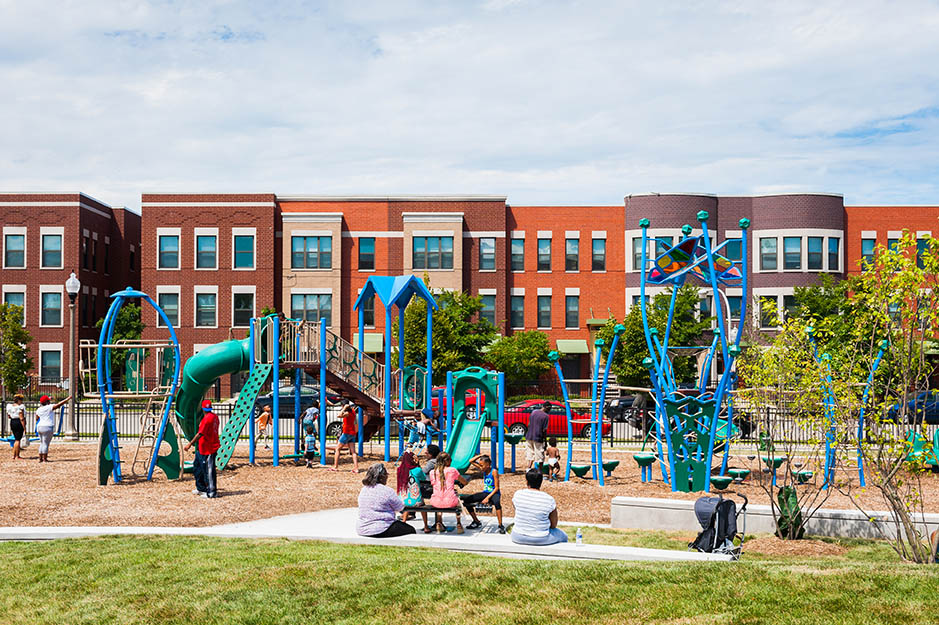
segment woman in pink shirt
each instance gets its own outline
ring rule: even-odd
[[[437,508],[459,508],[460,501],[455,491],[455,484],[461,479],[458,471],[450,466],[451,458],[447,453],[441,452],[437,457],[436,466],[430,476],[430,481],[433,488],[432,497],[428,500],[431,506]],[[442,513],[435,513],[435,525],[438,533],[443,533],[445,528],[442,522]],[[459,514],[457,514],[457,533],[463,534],[464,530],[462,526]]]

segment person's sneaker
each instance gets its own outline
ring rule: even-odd
[[[504,526],[499,524],[498,529],[499,534],[505,534],[506,532],[506,530]]]
[[[191,492],[195,495],[202,495],[203,493],[203,492],[197,489],[193,489]]]
[[[209,497],[208,493],[202,492],[198,494],[201,496],[199,497],[205,498],[209,498]]]
[[[480,528],[482,524],[478,521],[473,521],[468,526],[467,524],[466,529],[470,530],[474,530]]]

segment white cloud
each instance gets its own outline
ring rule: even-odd
[[[83,190],[110,203],[137,206],[142,190],[272,191],[284,193],[487,193],[508,195],[510,203],[618,204],[626,194],[651,190],[735,194],[809,190],[845,193],[847,203],[939,203],[939,39],[939,6],[922,0],[891,6],[872,1],[829,3],[793,2],[778,6],[738,3],[474,2],[149,2],[17,3],[0,1],[0,109],[5,131],[0,147],[0,190]]]

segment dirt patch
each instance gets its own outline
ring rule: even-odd
[[[783,540],[773,536],[768,536],[745,541],[744,552],[757,553],[773,556],[798,556],[803,557],[836,556],[843,555],[847,550],[843,546],[815,539],[789,540]]]

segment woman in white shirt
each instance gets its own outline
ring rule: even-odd
[[[526,473],[526,480],[528,488],[517,490],[513,497],[513,505],[515,509],[515,522],[511,537],[512,541],[519,544],[534,545],[546,545],[568,541],[567,535],[561,530],[557,528],[558,520],[558,514],[556,502],[552,496],[540,490],[543,480],[543,475],[539,469],[533,468]]]
[[[20,441],[25,435],[26,419],[25,406],[23,402],[24,398],[22,394],[16,394],[13,399],[13,403],[8,405],[6,409],[7,416],[9,420],[14,442],[13,445],[13,459],[19,459],[21,450]]]
[[[44,395],[40,398],[40,405],[36,411],[37,423],[36,432],[40,439],[39,454],[39,462],[48,462],[48,449],[54,433],[55,421],[55,416],[54,412],[68,402],[70,398],[70,396],[55,404],[51,404],[51,400],[48,396]]]

